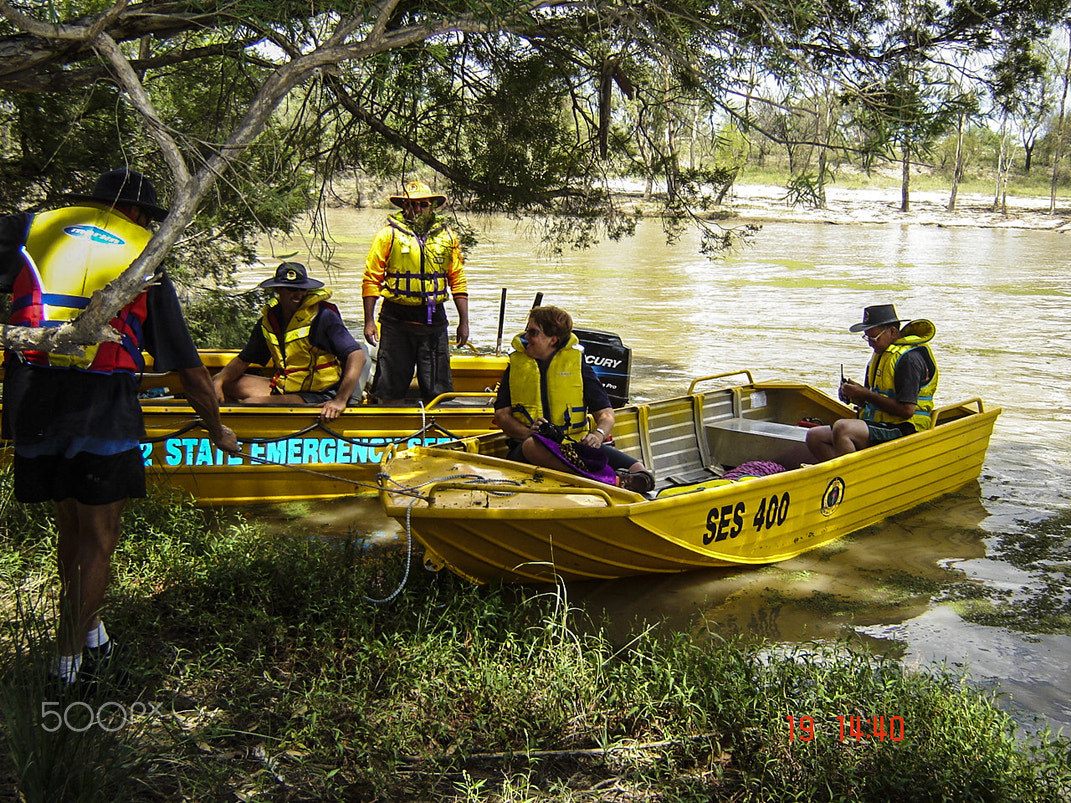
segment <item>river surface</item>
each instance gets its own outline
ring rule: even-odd
[[[543,255],[531,228],[500,218],[471,218],[482,242],[467,256],[472,342],[483,350],[496,346],[501,290],[507,288],[504,347],[523,326],[534,297],[569,310],[580,327],[616,332],[632,350],[631,400],[644,401],[685,393],[691,378],[749,368],[757,379],[801,379],[831,393],[841,372],[859,381],[870,352],[866,343],[846,330],[869,304],[892,303],[903,318],[929,318],[938,327],[934,347],[941,370],[939,405],[981,396],[987,408],[1002,407],[979,483],[845,539],[836,547],[768,567],[719,570],[575,585],[568,590],[570,602],[604,616],[617,638],[654,622],[690,632],[752,635],[787,643],[852,636],[913,666],[941,662],[965,666],[972,679],[1005,693],[1002,703],[1030,730],[1037,715],[1071,735],[1071,638],[1067,614],[1068,518],[1071,471],[1071,407],[1067,382],[1071,359],[1071,241],[1054,231],[912,225],[766,223],[751,245],[713,262],[699,254],[695,235],[668,246],[658,222],[643,222],[635,237],[554,258]],[[365,253],[388,210],[329,210],[327,246],[302,237],[262,243],[261,258],[270,269],[283,256],[308,263],[311,275],[327,281],[351,329],[362,327],[360,288]],[[290,526],[401,537],[401,528],[382,516],[375,501],[364,497],[319,506]],[[270,275],[264,267],[240,278],[243,289]],[[1065,613],[1054,625],[1046,617],[1060,604]],[[981,595],[991,600],[971,603],[949,599]]]

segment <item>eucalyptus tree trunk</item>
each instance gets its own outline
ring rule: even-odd
[[[901,194],[901,204],[900,211],[905,213],[910,211],[910,167],[911,163],[910,156],[910,150],[906,144],[902,146],[902,171]]]
[[[1060,162],[1063,156],[1065,125],[1066,103],[1071,83],[1071,22],[1065,27],[1068,33],[1069,47],[1062,77],[1062,90],[1052,160],[1052,169],[1050,187],[1049,213],[1054,215],[1056,207],[1056,197]]]
[[[1001,211],[1006,214],[1006,186],[1009,169],[1010,158],[1008,146],[1009,135],[1007,130],[1008,126],[1008,114],[1006,110],[1002,116],[1002,121],[1000,133],[996,185],[994,198],[992,206],[993,211]]]
[[[664,74],[664,112],[666,119],[666,157],[665,161],[666,189],[667,197],[671,203],[679,196],[679,162],[677,150],[676,128],[677,122],[673,105],[671,81],[671,73],[669,65],[665,65]]]
[[[833,118],[833,93],[831,83],[827,80],[825,84],[825,91],[821,100],[821,113],[818,119],[820,127],[819,135],[820,143],[818,157],[818,181],[817,192],[818,208],[827,209],[826,185],[828,173],[828,153],[832,140]]]
[[[965,114],[959,114],[957,122],[957,136],[955,161],[951,192],[947,208],[949,212],[955,212],[958,193],[958,187],[962,179],[964,164],[963,144],[964,140],[964,127]]]

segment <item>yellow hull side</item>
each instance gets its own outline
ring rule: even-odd
[[[577,477],[515,464],[489,456],[419,448],[385,460],[383,469],[391,476],[381,495],[388,514],[411,525],[412,533],[425,547],[427,561],[474,581],[548,582],[556,580],[599,579],[739,564],[762,564],[788,559],[952,491],[978,478],[998,411],[983,412],[979,403],[977,412],[958,410],[959,416],[931,430],[838,459],[764,477],[729,483],[710,481],[652,500]],[[678,399],[650,405],[650,420],[659,420],[659,405],[683,407]],[[418,496],[390,492],[401,487],[413,487]]]

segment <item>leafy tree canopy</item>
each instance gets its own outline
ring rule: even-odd
[[[894,92],[898,77],[966,53],[978,64],[999,61],[1002,80],[1017,66],[1008,56],[1018,43],[1042,36],[1065,12],[1066,0],[983,0],[976,2],[829,0],[672,0],[637,3],[615,0],[379,0],[48,0],[0,0],[0,144],[6,157],[0,171],[0,203],[5,209],[55,201],[62,192],[85,187],[101,171],[126,162],[156,177],[173,210],[141,260],[153,266],[176,244],[209,248],[208,268],[225,277],[229,262],[248,256],[251,237],[261,230],[286,229],[336,174],[351,170],[397,182],[417,174],[438,174],[460,202],[474,209],[565,217],[568,236],[581,242],[628,233],[632,221],[607,195],[605,178],[627,173],[641,151],[669,177],[665,202],[671,215],[689,215],[710,193],[695,176],[731,181],[732,170],[716,164],[691,174],[679,165],[672,138],[682,102],[735,122],[745,132],[752,120],[746,101],[760,86],[793,83],[813,74],[835,83],[844,103],[856,103],[878,137],[903,137],[906,120],[917,130],[932,130],[921,117],[947,114],[947,103],[932,104],[926,91]],[[129,285],[107,303],[115,304],[141,287],[132,268]]]

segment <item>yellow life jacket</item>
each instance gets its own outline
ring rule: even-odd
[[[935,394],[938,384],[939,374],[934,356],[928,343],[935,335],[935,328],[931,321],[920,319],[909,323],[901,330],[899,338],[880,354],[873,355],[867,369],[867,387],[888,398],[895,398],[895,371],[897,363],[907,352],[918,349],[922,350],[930,367],[931,377],[920,389],[915,412],[909,420],[918,432],[931,428]],[[893,416],[867,403],[860,413],[860,418],[877,422],[902,423],[905,419]]]
[[[151,238],[151,232],[106,205],[76,206],[35,214],[29,227],[23,249],[23,263],[13,285],[10,322],[14,325],[37,327],[59,326],[77,317],[87,306],[92,295],[123,273],[141,253]],[[86,346],[82,357],[28,350],[22,357],[33,364],[84,369],[104,373],[120,371],[134,373],[144,369],[141,344],[147,309],[146,299],[143,293],[119,311],[109,324],[121,335],[120,343],[107,342]]]
[[[298,309],[283,328],[278,318],[278,305],[274,304],[265,307],[261,320],[261,328],[276,371],[271,386],[283,393],[308,392],[321,392],[340,382],[342,372],[339,361],[334,354],[313,347],[310,338],[313,321],[319,313],[321,303],[333,308],[332,304],[325,304],[333,293],[324,287],[309,292]]]
[[[435,307],[449,299],[447,270],[454,245],[454,236],[444,219],[438,217],[426,236],[420,237],[409,228],[400,213],[388,220],[393,239],[381,293],[384,298],[402,305]]]
[[[520,334],[512,340],[513,350],[510,354],[509,388],[513,415],[520,422],[528,426],[541,417],[566,428],[567,434],[575,438],[588,431],[587,414],[583,396],[583,349],[575,334],[571,334],[569,341],[553,355],[544,374],[540,371],[539,362],[527,355]],[[549,409],[544,409],[543,378],[546,382],[546,393]]]

